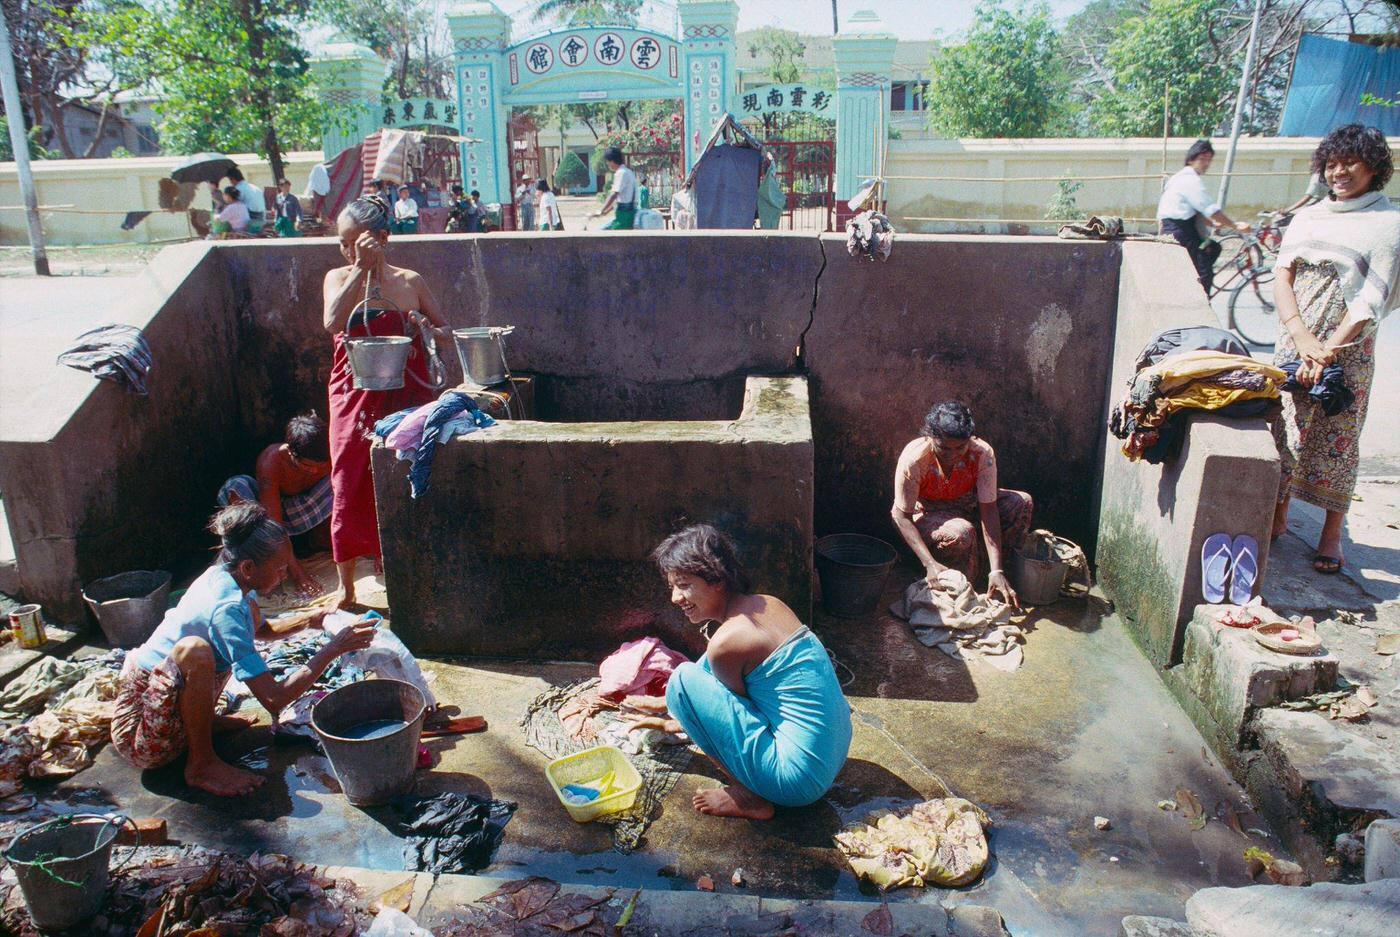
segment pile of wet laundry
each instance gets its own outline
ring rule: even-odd
[[[459,436],[496,425],[496,421],[480,409],[469,394],[456,390],[446,390],[435,401],[388,415],[375,424],[374,433],[396,452],[398,458],[411,463],[410,474],[411,497],[416,499],[429,491],[431,472],[437,446]]]
[[[924,886],[957,887],[971,883],[981,875],[989,860],[989,848],[985,832],[991,821],[983,810],[967,800],[950,795],[918,803],[904,813],[884,812],[871,816],[867,824],[857,824],[835,836],[836,847],[844,855],[859,879],[872,883],[882,891],[905,886]]]
[[[1122,442],[1121,451],[1129,460],[1159,464],[1174,456],[1184,435],[1188,413],[1205,412],[1236,418],[1264,416],[1276,408],[1287,377],[1283,370],[1254,359],[1233,335],[1218,329],[1203,327],[1168,331],[1186,335],[1174,343],[1164,342],[1160,333],[1138,358],[1138,370],[1129,381],[1127,392],[1111,412],[1108,429]]]
[[[1009,672],[1018,669],[1023,661],[1024,630],[1013,618],[1011,607],[976,592],[963,573],[952,569],[944,569],[934,582],[921,578],[910,585],[902,598],[890,606],[891,613],[909,623],[917,639],[927,647],[937,647],[950,657],[967,661],[979,659],[1000,670]]]
[[[101,656],[74,661],[45,657],[18,676],[0,695],[0,722],[8,723],[0,732],[0,797],[9,797],[20,792],[25,778],[68,777],[92,765],[93,752],[109,740],[124,650],[115,650]]]

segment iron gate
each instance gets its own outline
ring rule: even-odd
[[[779,225],[781,229],[820,232],[835,230],[835,160],[834,121],[805,113],[776,113],[744,119],[744,126],[762,141],[775,162],[780,183],[786,196],[786,206]]]

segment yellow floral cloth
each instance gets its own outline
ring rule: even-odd
[[[874,825],[860,824],[834,836],[837,847],[845,855],[857,877],[876,885],[882,892],[897,887],[931,885],[953,887],[969,884],[980,876],[990,857],[984,829],[991,821],[979,807],[962,798],[948,797],[925,801],[916,805],[906,814],[887,813],[871,817]]]

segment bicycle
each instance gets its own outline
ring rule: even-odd
[[[1223,247],[1215,268],[1217,272],[1231,271],[1229,276],[1212,290],[1211,299],[1225,292],[1230,294],[1227,307],[1227,327],[1238,334],[1246,343],[1257,347],[1272,348],[1276,341],[1278,325],[1273,297],[1273,263],[1281,244],[1283,232],[1292,216],[1261,212],[1255,230],[1248,233],[1233,231],[1222,233],[1217,240]]]

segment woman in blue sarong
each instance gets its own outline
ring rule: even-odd
[[[699,663],[682,663],[671,676],[664,701],[654,697],[631,697],[623,705],[653,713],[635,725],[686,733],[702,751],[716,761],[734,782],[722,789],[701,791],[692,799],[695,809],[706,814],[764,820],[773,817],[774,805],[793,807],[812,803],[825,795],[845,762],[852,734],[850,710],[823,644],[780,599],[753,594],[730,539],[709,525],[694,525],[667,538],[652,554],[671,589],[671,601],[696,625],[719,622]]]

